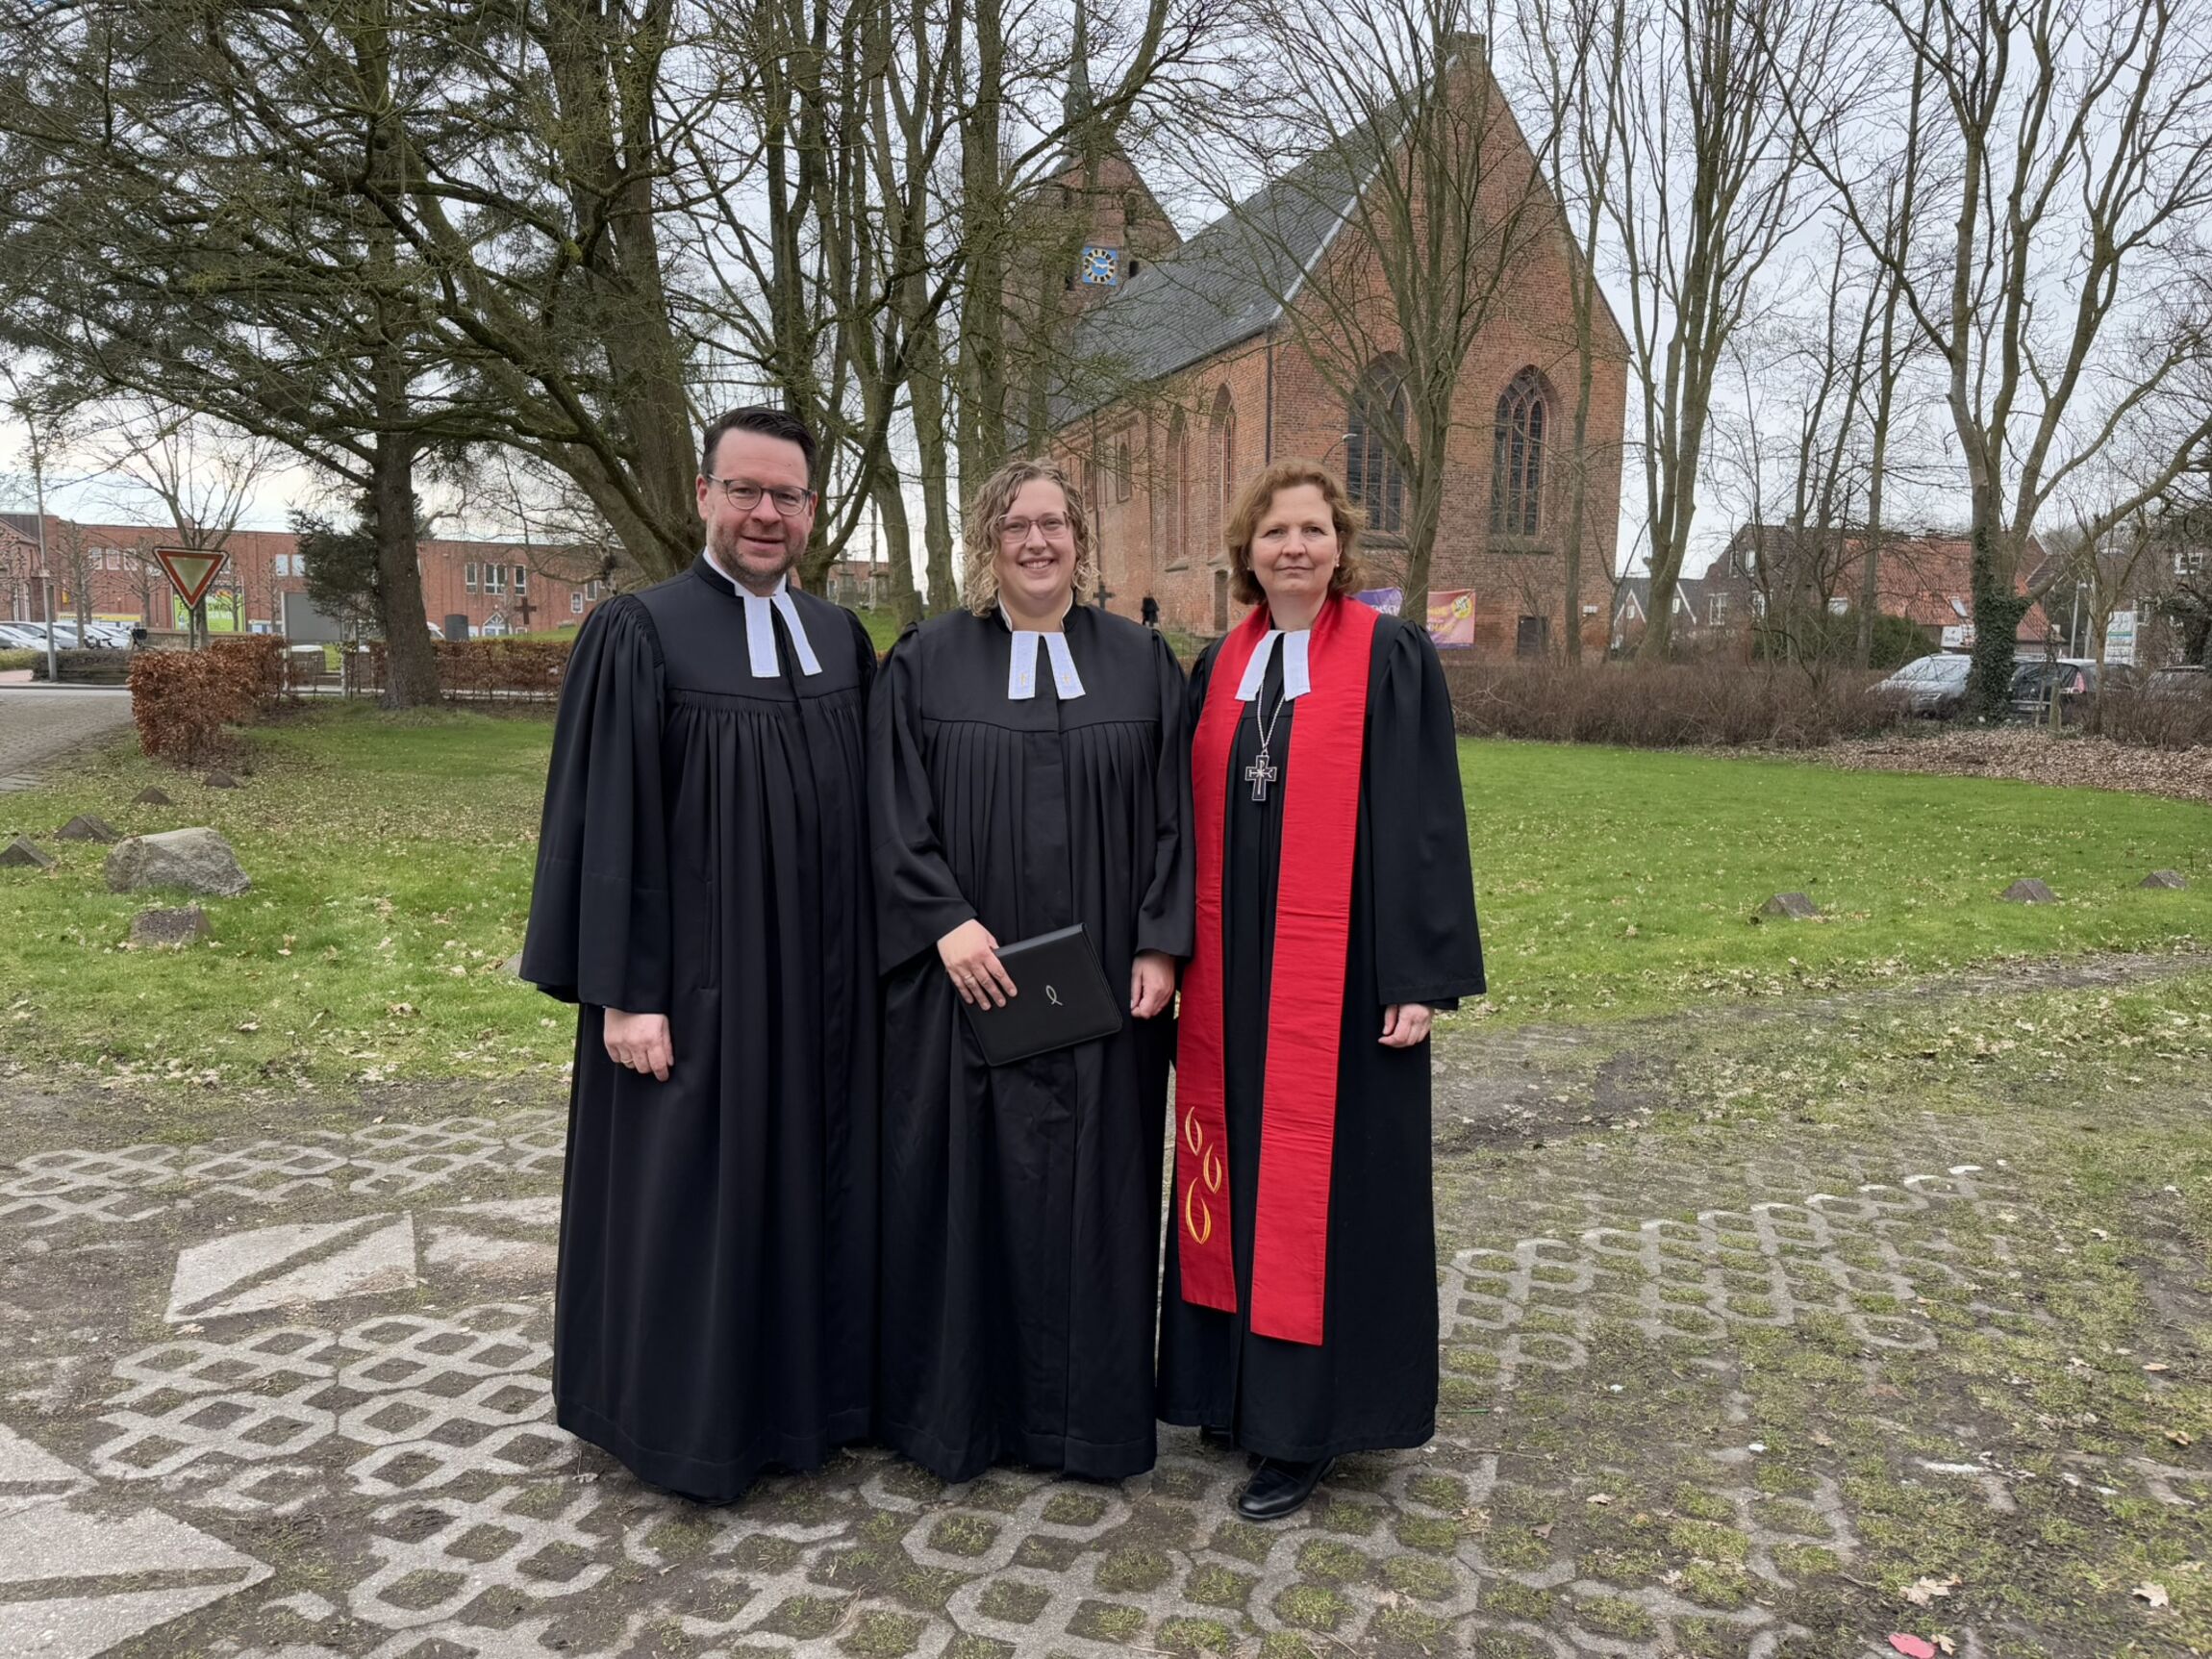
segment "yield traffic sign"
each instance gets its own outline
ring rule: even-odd
[[[197,607],[228,556],[219,551],[208,551],[156,548],[155,556],[188,609]]]

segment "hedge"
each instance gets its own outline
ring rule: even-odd
[[[129,677],[134,720],[144,754],[181,766],[200,765],[227,754],[233,746],[223,728],[248,722],[284,691],[284,641],[272,635],[215,640],[201,651],[146,651],[136,654]]]
[[[449,696],[518,696],[556,699],[574,639],[557,640],[487,638],[465,641],[434,641],[440,691]],[[380,641],[370,643],[370,672],[375,685],[385,684],[387,644]]]
[[[1901,723],[1905,716],[1897,699],[1874,690],[1874,676],[1837,671],[1818,680],[1796,668],[1746,666],[1712,661],[1699,664],[1596,664],[1577,667],[1551,662],[1483,662],[1445,652],[1445,666],[1458,729],[1463,735],[1646,747],[1766,745],[1792,748],[1813,747],[1843,738],[1871,735]]]

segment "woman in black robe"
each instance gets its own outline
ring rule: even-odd
[[[1159,635],[1079,601],[1095,587],[1095,556],[1079,493],[1048,464],[1015,462],[979,490],[968,532],[967,609],[907,630],[888,657],[871,700],[870,774],[885,1043],[879,1431],[885,1442],[948,1481],[968,1480],[1001,1458],[1096,1478],[1125,1478],[1152,1466],[1156,1443],[1151,1372],[1165,1097],[1172,1048],[1173,960],[1190,950],[1192,888],[1183,674]],[[1003,1067],[987,1066],[961,1005],[1018,993],[994,947],[1082,922],[1112,988],[1128,985],[1131,1016],[1117,1034]]]
[[[1428,1016],[1484,989],[1450,700],[1426,633],[1351,600],[1355,522],[1339,484],[1320,467],[1293,461],[1275,465],[1244,490],[1228,527],[1238,598],[1264,607],[1202,657],[1190,687],[1194,730],[1219,701],[1200,749],[1196,834],[1219,836],[1219,860],[1200,856],[1199,957],[1185,976],[1178,1082],[1178,1161],[1160,1334],[1160,1416],[1225,1437],[1261,1459],[1237,1506],[1249,1520],[1274,1520],[1296,1510],[1343,1452],[1420,1445],[1433,1435],[1438,1380]],[[1335,797],[1335,846],[1300,844],[1296,812],[1322,813]],[[1285,1096],[1335,1048],[1303,1125]],[[1287,1019],[1272,1004],[1286,992],[1310,1003],[1342,997],[1334,1018],[1310,1007]],[[1214,997],[1212,1118],[1206,1111],[1204,998]],[[1320,749],[1321,724],[1332,716],[1357,761]],[[1299,960],[1277,961],[1281,929],[1298,941]],[[1216,1162],[1213,1123],[1225,1132],[1225,1158]]]

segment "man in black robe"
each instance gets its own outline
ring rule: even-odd
[[[876,658],[852,614],[787,585],[815,517],[813,436],[783,412],[747,408],[708,430],[696,493],[709,549],[684,575],[603,604],[584,626],[569,664],[559,712],[522,976],[579,1008],[557,1293],[554,1385],[560,1424],[612,1453],[650,1484],[712,1502],[738,1498],[764,1467],[805,1470],[870,1429],[876,1251],[876,994],[865,793],[865,708]]]
[[[1284,695],[1288,648],[1272,652],[1225,745],[1219,905],[1229,1234],[1234,1275],[1233,1312],[1186,1298],[1186,1229],[1171,1221],[1160,1333],[1160,1411],[1164,1420],[1225,1432],[1233,1445],[1302,1472],[1306,1491],[1338,1454],[1422,1445],[1433,1435],[1438,1387],[1436,1262],[1431,1188],[1430,1047],[1386,1042],[1386,1010],[1412,1004],[1442,1011],[1485,989],[1451,705],[1433,647],[1413,625],[1376,618],[1369,666],[1335,1080],[1334,1137],[1327,1158],[1321,1330],[1307,1341],[1253,1330],[1255,1221],[1265,1203],[1261,1174],[1277,922],[1285,908],[1315,901],[1286,882],[1285,808],[1305,778],[1308,792],[1326,781],[1297,767],[1300,697]],[[1196,725],[1230,636],[1208,649],[1192,677],[1191,709]],[[1195,1233],[1214,1234],[1201,1191],[1193,1195]],[[1184,1043],[1192,1042],[1192,986],[1185,984]],[[1274,711],[1265,736],[1250,708]],[[1333,965],[1300,964],[1299,973],[1333,971]]]
[[[873,699],[871,805],[875,824],[886,1054],[881,1437],[946,1481],[966,1481],[1001,1459],[1108,1480],[1148,1470],[1157,1454],[1150,1361],[1158,1277],[1160,1165],[1173,1028],[1164,1011],[1171,978],[1144,996],[1131,981],[1147,955],[1187,955],[1191,934],[1189,777],[1181,670],[1160,636],[1076,600],[1094,566],[1080,498],[1054,466],[1014,463],[978,490],[967,592],[972,606],[908,630],[890,654]],[[1112,988],[1132,986],[1132,1014],[1118,1034],[999,1068],[988,1065],[965,1018],[941,942],[976,922],[1004,944],[1082,922]],[[1025,630],[991,564],[994,497],[1018,483],[1037,489],[1075,567],[1043,609],[1065,631]]]

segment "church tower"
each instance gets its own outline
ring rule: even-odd
[[[1010,412],[1018,441],[1032,453],[1041,452],[1048,428],[1045,413],[1054,387],[1078,367],[1067,361],[1074,318],[1082,313],[1111,299],[1181,243],[1179,235],[1097,108],[1091,79],[1088,0],[1075,0],[1071,52],[1063,108],[1067,137],[1062,167],[1016,209],[1005,289],[1009,354],[1017,368],[1018,407]]]

